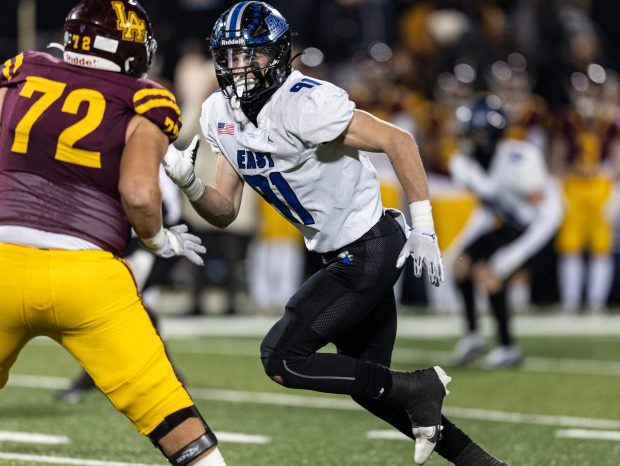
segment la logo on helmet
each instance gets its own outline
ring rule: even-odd
[[[117,16],[117,29],[122,31],[122,39],[128,41],[134,41],[140,43],[145,43],[146,25],[145,21],[139,18],[135,11],[131,11],[126,12],[124,3],[120,1],[112,1],[111,4]]]

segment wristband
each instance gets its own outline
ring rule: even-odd
[[[194,202],[201,198],[205,191],[205,187],[200,178],[193,176],[192,180],[186,185],[181,189],[191,202]]]
[[[144,239],[140,239],[141,243],[150,250],[158,250],[162,248],[166,243],[166,235],[162,226],[159,231],[153,237]]]
[[[434,223],[432,215],[432,208],[429,200],[423,200],[410,203],[409,206],[411,216],[412,228],[431,228],[434,232]]]

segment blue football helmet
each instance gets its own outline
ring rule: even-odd
[[[291,32],[288,22],[280,13],[268,4],[258,1],[246,1],[237,3],[219,17],[214,26],[210,40],[210,46],[215,65],[216,75],[223,94],[234,102],[238,101],[245,113],[257,113],[265,102],[286,79],[291,71]]]
[[[497,96],[491,95],[486,97],[476,99],[467,106],[460,107],[456,110],[456,114],[459,136],[465,140],[470,148],[470,155],[476,159],[483,168],[487,168],[493,156],[497,144],[501,138],[507,126],[507,119],[501,107],[501,101]]]

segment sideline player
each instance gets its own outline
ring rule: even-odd
[[[558,273],[561,307],[566,313],[577,314],[583,302],[586,312],[594,314],[607,312],[607,301],[614,282],[614,228],[618,207],[617,179],[620,172],[620,128],[618,112],[617,78],[599,65],[591,64],[586,73],[576,72],[571,75],[569,93],[571,105],[558,118],[552,140],[551,153],[552,170],[561,178],[566,209],[566,215],[557,237],[556,246],[558,254]]]
[[[407,372],[389,370],[396,332],[396,306],[393,287],[408,256],[413,255],[415,275],[420,276],[424,265],[432,283],[439,286],[443,273],[426,186],[426,181],[416,144],[411,134],[357,109],[343,90],[327,82],[309,78],[291,69],[291,33],[288,23],[274,8],[262,2],[239,2],[220,16],[214,27],[210,43],[221,90],[204,101],[201,121],[203,132],[218,157],[214,186],[205,186],[193,173],[197,137],[185,152],[171,146],[164,161],[169,175],[183,190],[198,213],[215,226],[225,227],[236,218],[245,181],[303,233],[307,248],[322,254],[325,267],[307,280],[287,304],[283,316],[268,333],[261,346],[261,356],[266,373],[276,382],[287,387],[351,395],[355,401],[415,440],[414,462],[424,464],[436,446],[440,454],[458,465],[501,465],[440,414],[449,378],[440,367]],[[377,173],[361,150],[387,153],[409,200],[413,226],[409,236],[401,212],[382,209]],[[316,352],[330,341],[339,349],[336,355]]]
[[[217,441],[174,372],[161,341],[149,319],[128,266],[119,258],[128,244],[132,226],[144,247],[159,257],[185,256],[198,265],[206,248],[181,225],[163,229],[158,169],[169,142],[177,137],[180,113],[172,93],[144,77],[156,48],[147,14],[135,0],[83,0],[69,12],[65,24],[64,62],[46,53],[26,51],[4,62],[0,78],[0,297],[0,388],[7,383],[9,372],[23,346],[35,336],[45,335],[57,341],[86,369],[117,410],[128,416],[138,431],[149,438],[172,464],[209,466],[226,464],[217,447]]]

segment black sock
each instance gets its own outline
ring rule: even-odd
[[[489,298],[492,311],[496,321],[500,345],[505,346],[512,345],[513,341],[512,336],[510,335],[508,322],[509,320],[509,314],[507,304],[506,290],[504,286],[499,292],[493,294],[489,294]]]
[[[434,450],[440,455],[457,466],[505,466],[505,464],[497,460],[478,445],[467,435],[444,416],[442,414],[442,423],[443,427],[441,439]]]
[[[442,424],[443,428],[440,441],[438,443],[435,450],[440,455],[449,461],[454,463],[456,459],[467,446],[474,443],[469,436],[468,436],[443,415],[442,416]]]
[[[454,461],[455,466],[507,466],[506,464],[498,460],[492,456],[475,443],[473,441],[464,449]]]
[[[457,282],[458,287],[462,295],[463,299],[465,315],[468,329],[469,332],[473,332],[477,330],[477,318],[475,310],[475,295],[473,281],[469,280],[466,280]]]

